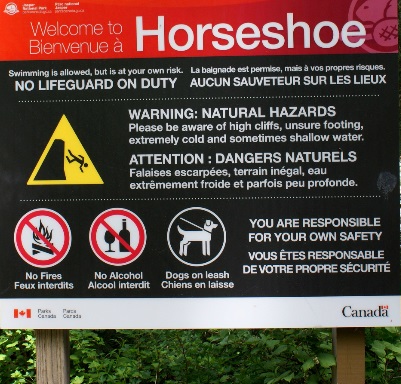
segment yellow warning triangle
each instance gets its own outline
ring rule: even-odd
[[[104,184],[101,178],[72,127],[65,115],[63,115],[33,171],[26,185],[57,185],[80,184]]]

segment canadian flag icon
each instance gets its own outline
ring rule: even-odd
[[[20,317],[27,318],[31,318],[31,309],[26,309],[22,310],[18,309],[14,309],[14,318],[18,318]]]

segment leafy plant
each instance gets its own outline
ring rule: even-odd
[[[401,328],[372,328],[366,330],[366,376],[369,383],[381,383],[390,384],[401,383]]]
[[[223,383],[238,384],[272,384],[276,383],[311,384],[323,384],[331,382],[331,370],[336,364],[332,353],[331,330],[321,329],[265,329],[261,330],[76,330],[70,331],[71,349],[71,384],[91,383],[136,384],[219,384]],[[366,384],[393,384],[401,382],[401,328],[367,328],[366,333]],[[0,335],[0,384],[28,383],[35,383],[35,339],[33,331],[17,331],[1,330]]]
[[[0,382],[5,384],[12,383],[36,383],[36,373],[35,358],[36,354],[35,339],[32,331],[24,331],[18,330],[14,331],[6,330],[0,330]]]
[[[331,333],[326,330],[205,330],[182,331],[172,330],[170,331],[99,331],[94,335],[89,331],[71,331],[71,337],[73,352],[71,356],[73,383],[106,383],[112,381],[118,383],[167,383],[199,384],[207,383],[270,384],[282,382],[301,383],[329,383],[331,379],[331,367],[336,364],[331,351]]]

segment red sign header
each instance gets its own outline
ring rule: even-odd
[[[164,1],[158,0],[144,3],[119,2],[118,7],[110,0],[99,2],[92,0],[73,2],[52,2],[48,0],[42,0],[37,3],[7,2],[0,16],[0,30],[2,38],[0,60],[23,60],[158,57],[229,56],[312,54],[347,54],[367,52],[386,53],[397,51],[398,35],[397,4],[391,1],[371,0],[354,0],[335,2],[328,0],[312,0],[300,2],[271,0],[259,1],[245,0],[241,1],[229,0],[221,1],[203,0],[195,4],[170,2],[166,5]]]

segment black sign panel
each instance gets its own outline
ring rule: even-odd
[[[1,168],[1,232],[0,285],[1,298],[109,298],[245,297],[397,295],[399,270],[398,211],[397,57],[393,55],[352,55],[100,60],[13,62],[0,62],[2,133]]]

